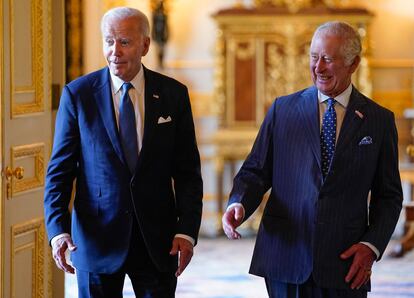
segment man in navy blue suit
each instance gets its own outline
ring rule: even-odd
[[[226,234],[231,240],[241,238],[236,228],[257,209],[265,192],[271,189],[259,229],[249,273],[265,278],[266,286],[270,297],[297,297],[301,298],[336,297],[366,297],[370,287],[370,276],[373,263],[381,258],[398,220],[402,202],[402,195],[398,164],[397,134],[393,113],[361,94],[351,83],[351,77],[360,62],[361,42],[358,33],[348,24],[341,22],[330,22],[322,25],[315,31],[310,48],[310,72],[315,86],[276,99],[264,120],[251,152],[235,178],[227,209],[223,217],[223,227]]]
[[[150,44],[148,19],[142,12],[131,8],[122,7],[110,10],[102,18],[103,51],[108,67],[78,78],[64,87],[57,116],[53,150],[46,177],[45,198],[45,218],[48,235],[57,267],[69,273],[76,272],[80,297],[121,297],[125,275],[129,274],[136,297],[174,297],[177,279],[191,260],[200,225],[202,206],[202,184],[199,153],[197,148],[193,121],[187,87],[173,79],[147,69],[141,63],[141,58],[147,54]],[[74,179],[76,182],[74,204],[70,215],[69,206]],[[69,249],[73,266],[67,263],[64,252]]]

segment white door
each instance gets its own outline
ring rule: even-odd
[[[51,122],[52,48],[52,29],[51,25],[52,13],[52,0],[0,0],[1,27],[0,32],[0,47],[1,67],[0,71],[1,121],[1,144],[0,148],[2,177],[1,189],[0,220],[1,231],[0,236],[0,298],[52,297],[53,285],[51,256],[44,227],[43,204],[44,176],[51,149],[52,126]]]

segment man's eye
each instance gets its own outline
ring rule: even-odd
[[[327,63],[331,63],[333,60],[332,58],[328,57],[324,57],[324,61]]]
[[[105,40],[106,45],[111,46],[109,45],[113,45],[113,40]]]
[[[316,55],[311,55],[311,59],[314,61],[317,61],[318,60],[318,56]]]
[[[129,44],[129,40],[121,40],[121,46],[123,46],[123,47],[128,45]]]

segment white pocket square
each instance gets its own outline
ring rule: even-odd
[[[373,141],[371,137],[372,136],[366,136],[362,138],[358,145],[360,146],[365,145],[369,145],[373,143]]]
[[[172,119],[169,115],[167,118],[165,118],[161,116],[160,118],[159,116],[158,123],[159,124],[167,123],[172,121]]]

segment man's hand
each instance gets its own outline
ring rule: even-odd
[[[75,272],[74,268],[67,263],[66,260],[65,253],[68,248],[70,252],[71,252],[76,250],[77,248],[73,243],[71,237],[69,236],[65,236],[63,237],[58,239],[54,242],[52,244],[52,252],[53,258],[55,261],[57,267],[67,273],[69,273],[74,274]]]
[[[244,217],[244,209],[241,205],[236,205],[231,207],[223,214],[222,221],[223,229],[225,233],[229,239],[240,239],[241,235],[236,231],[236,228],[241,224]]]
[[[339,256],[343,259],[347,259],[353,257],[352,263],[348,273],[345,278],[345,281],[348,283],[352,281],[351,289],[359,289],[363,285],[369,281],[372,272],[371,269],[376,257],[375,253],[367,246],[361,243],[359,243],[352,246]]]
[[[176,277],[180,276],[190,262],[193,255],[193,246],[191,242],[186,239],[179,237],[175,237],[172,244],[172,248],[170,252],[170,255],[175,255],[179,254],[179,261],[178,268],[175,274]]]

